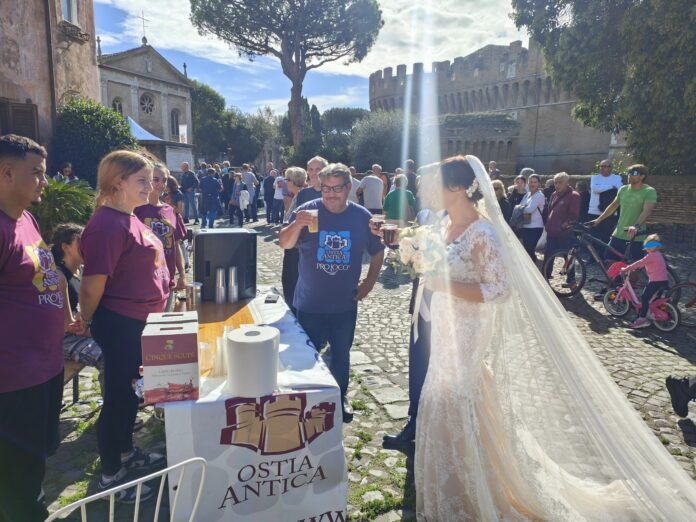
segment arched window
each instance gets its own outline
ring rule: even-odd
[[[146,93],[140,96],[140,108],[142,112],[148,115],[152,114],[154,110],[154,97],[150,94]]]
[[[179,121],[180,113],[178,109],[172,109],[170,117],[170,134],[173,136],[179,136]]]
[[[112,108],[120,114],[123,115],[123,113],[122,100],[118,97],[117,97],[113,99],[112,104]]]

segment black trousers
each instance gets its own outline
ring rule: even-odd
[[[139,367],[142,363],[141,348],[141,335],[146,322],[127,317],[101,307],[95,313],[91,329],[94,338],[102,349],[104,360],[105,385],[103,406],[97,424],[97,439],[103,474],[115,475],[121,467],[121,453],[126,453],[133,449],[132,436],[139,403],[133,388],[133,380],[139,378]]]
[[[273,198],[269,199],[264,198],[265,207],[266,213],[266,219],[269,224],[272,220],[273,202]]]
[[[668,287],[668,281],[656,281],[652,282],[649,282],[644,289],[641,296],[641,309],[639,313],[639,317],[645,318],[649,309],[649,305],[651,300],[655,294],[662,290],[666,290]]]
[[[535,252],[536,246],[540,239],[543,232],[543,228],[521,228],[521,237],[523,245],[525,249],[532,259],[533,261],[537,261],[536,253]]]
[[[616,227],[618,220],[618,216],[611,216],[603,221],[597,226],[591,229],[590,234],[594,237],[601,240],[605,243],[609,243],[610,238]],[[606,256],[606,249],[603,247],[596,247],[600,258],[604,259]],[[589,214],[588,219],[593,220],[600,216]]]
[[[284,300],[290,309],[296,316],[293,304],[294,294],[299,276],[299,250],[296,248],[284,250],[282,269],[282,284]]]
[[[228,208],[229,212],[229,219],[230,225],[233,225],[235,217],[237,218],[238,224],[240,227],[243,226],[244,220],[244,216],[243,212],[239,206],[236,206],[230,203]]]
[[[63,370],[59,374],[44,383],[27,388],[10,392],[0,393],[0,522],[42,522],[48,515],[46,508],[38,501],[45,472],[47,456],[55,452],[59,443],[59,420],[63,387]]]
[[[418,315],[417,321],[418,331],[418,338],[414,341],[414,330],[413,326],[411,327],[409,344],[409,401],[410,401],[408,413],[409,417],[409,422],[415,422],[417,418],[420,398],[429,365],[430,351],[431,323]],[[429,306],[429,298],[424,294],[423,298]]]

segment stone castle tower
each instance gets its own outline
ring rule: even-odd
[[[449,124],[440,126],[441,151],[443,155],[462,153],[477,155],[482,161],[496,160],[504,174],[513,174],[523,167],[531,167],[539,172],[550,173],[565,171],[575,174],[585,174],[592,171],[597,161],[609,155],[616,144],[611,135],[584,126],[572,118],[571,111],[575,103],[574,95],[556,85],[546,69],[541,49],[530,39],[529,49],[524,48],[521,41],[512,42],[509,46],[488,45],[465,57],[457,57],[454,61],[432,62],[432,72],[426,74],[422,63],[413,64],[412,74],[407,75],[407,65],[397,65],[395,76],[391,67],[372,73],[369,82],[370,110],[407,110],[406,92],[411,91],[410,110],[418,114],[422,89],[428,88],[436,89],[439,116],[485,113],[507,115],[513,124],[500,124],[505,118],[490,119],[499,124],[471,126],[466,123],[472,118],[460,117],[461,124],[457,126],[457,117],[448,117]]]

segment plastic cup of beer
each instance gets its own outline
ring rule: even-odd
[[[213,354],[209,343],[203,342],[199,342],[198,350],[199,354],[199,369],[201,374],[206,374],[212,369],[213,363]]]
[[[373,214],[371,218],[372,223],[376,226],[377,229],[381,229],[384,224],[386,220],[386,216],[383,214]]]
[[[319,228],[318,221],[318,216],[319,212],[318,209],[310,209],[306,211],[311,214],[312,218],[312,221],[308,227],[309,234],[310,233],[317,233]]]
[[[381,228],[385,245],[389,246],[393,246],[397,244],[397,240],[398,226],[395,224],[389,223],[385,223]]]

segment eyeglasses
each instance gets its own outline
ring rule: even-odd
[[[612,165],[601,165],[600,168],[612,168]]]
[[[346,187],[347,183],[345,183],[345,184],[333,186],[321,185],[321,192],[327,194],[332,192],[336,193],[340,193],[343,192],[344,188]]]

